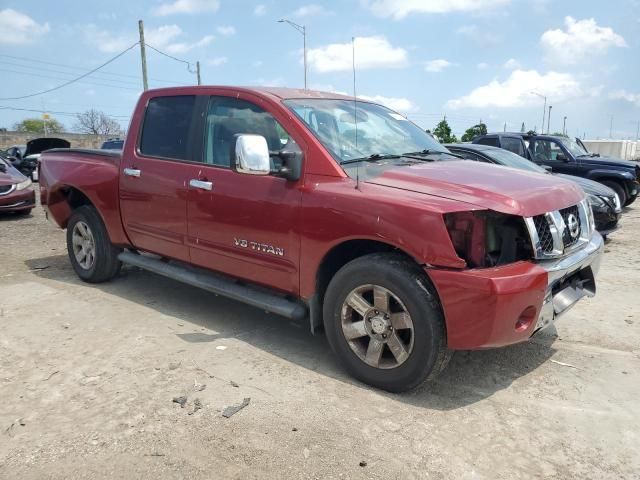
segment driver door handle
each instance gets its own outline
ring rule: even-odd
[[[141,173],[141,170],[137,169],[129,168],[124,168],[123,173],[125,174],[124,175],[132,177],[140,177]]]
[[[191,187],[203,190],[209,191],[213,190],[213,182],[200,180],[196,179],[191,179],[189,182],[190,187]]]

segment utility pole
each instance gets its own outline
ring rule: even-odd
[[[508,123],[504,122],[504,126],[503,131],[506,132],[507,124]]]
[[[141,58],[142,72],[143,84],[143,88],[146,92],[148,89],[147,68],[145,46],[143,21],[140,19],[138,23],[139,27],[139,39]]]
[[[544,131],[545,117],[547,108],[546,106],[547,102],[547,98],[546,96],[536,92],[532,91],[530,93],[544,99],[543,111],[542,124],[540,133],[544,135]]]
[[[612,134],[613,124],[613,115],[611,115],[610,120],[610,133],[609,138],[611,139],[613,138]]]
[[[201,85],[200,65],[200,61],[196,61],[196,65],[197,81],[197,85]]]
[[[297,24],[287,19],[280,19],[277,23],[287,23],[296,30],[303,35],[303,53],[304,75],[304,89],[307,90],[307,45],[306,30],[306,26]]]
[[[566,135],[566,124],[567,116],[564,116],[563,123],[563,135],[567,136]]]
[[[637,124],[636,141],[640,140],[640,122],[639,120]]]
[[[547,130],[547,134],[550,134],[550,120],[552,107],[553,106],[549,105],[548,109],[548,113]]]

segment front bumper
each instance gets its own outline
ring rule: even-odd
[[[29,210],[35,207],[35,191],[28,187],[27,189],[13,192],[9,194],[0,196],[0,212],[9,212]]]
[[[607,235],[615,231],[619,228],[618,224],[621,216],[621,211],[616,212],[615,207],[607,205],[600,207],[592,207],[594,215],[595,225],[598,232],[602,235]]]
[[[598,272],[603,251],[603,239],[595,232],[590,241],[582,248],[560,259],[532,262],[521,262],[493,268],[464,270],[460,271],[428,269],[427,272],[437,289],[445,316],[448,347],[455,350],[468,350],[499,347],[526,341],[537,331],[549,325],[582,298],[595,295],[595,276]]]

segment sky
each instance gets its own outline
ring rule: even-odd
[[[568,135],[597,138],[636,138],[640,109],[640,0],[353,0],[319,2],[259,0],[114,0],[99,2],[73,0],[0,0],[0,127],[11,129],[16,122],[48,111],[71,131],[76,114],[95,107],[118,120],[125,128],[142,86],[139,46],[134,46],[98,72],[52,92],[23,99],[11,99],[54,88],[95,68],[129,48],[138,40],[138,19],[144,20],[146,42],[159,51],[147,48],[149,88],[196,84],[195,61],[200,61],[202,84],[237,85],[303,86],[303,36],[291,26],[277,21],[284,18],[306,27],[309,88],[352,94],[353,89],[351,40],[355,37],[356,87],[358,96],[377,101],[402,113],[425,129],[431,129],[445,116],[457,136],[481,120],[493,131],[520,131],[523,121],[527,130],[541,128],[545,96],[551,109],[551,131],[562,131],[565,116]]]

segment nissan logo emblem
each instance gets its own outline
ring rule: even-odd
[[[575,214],[572,213],[567,216],[566,225],[569,231],[569,233],[572,239],[577,238],[580,232],[580,225],[578,220]]]

